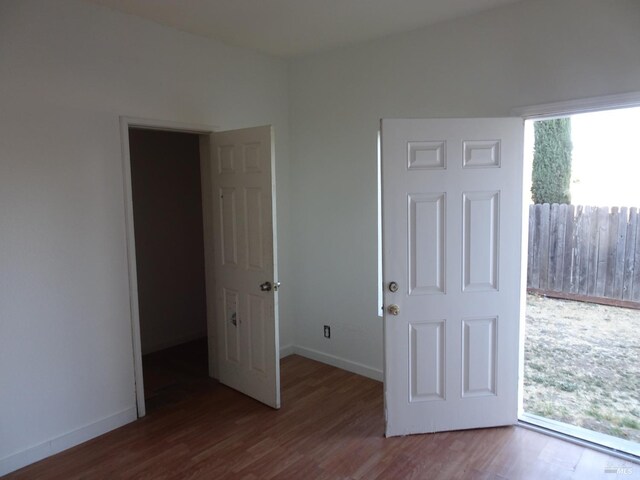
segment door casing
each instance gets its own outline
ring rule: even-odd
[[[574,114],[640,106],[640,92],[629,92],[627,93],[576,99],[566,101],[532,105],[517,107],[512,109],[509,116],[520,117],[524,120],[539,119],[549,119]],[[522,416],[522,400],[524,364],[524,328],[521,322],[519,345],[520,356],[518,368],[519,372],[518,401],[518,418]],[[580,445],[587,446],[611,455],[626,459],[631,457],[622,453],[584,441],[580,439],[552,431],[546,431],[551,435]],[[523,214],[523,234],[522,245],[523,253],[528,249],[527,237],[528,223],[524,221],[525,217]],[[540,431],[540,427],[518,421],[520,426]],[[526,276],[526,256],[522,255],[523,266],[522,270]],[[380,147],[378,145],[378,163],[381,159]],[[526,297],[522,295],[522,303]],[[381,244],[378,251],[382,251]],[[379,162],[377,167],[381,170]],[[382,284],[377,288],[382,289]],[[380,209],[378,215],[382,215]],[[385,385],[388,379],[384,379]],[[524,305],[521,311],[524,312]]]
[[[512,116],[518,116],[526,120],[546,120],[578,114],[636,107],[640,107],[640,92],[630,92],[619,94],[575,99],[566,101],[526,106],[514,108],[511,112]],[[596,441],[597,434],[592,438],[584,438],[577,435],[575,430],[570,427],[558,430],[549,427],[549,424],[531,423],[531,417],[526,415],[523,408],[524,370],[524,315],[522,315],[521,322],[518,399],[518,425],[560,439],[629,461],[637,461],[637,456],[627,453],[627,442],[624,441],[605,446]],[[528,238],[528,227],[527,216],[523,215],[523,230],[524,234],[523,243],[523,272],[527,272],[526,257]],[[522,302],[526,304],[526,296],[522,295]],[[524,284],[526,290],[526,278]]]
[[[122,116],[120,121],[123,167],[127,255],[130,310],[134,372],[134,385],[136,398],[137,414],[139,418],[145,416],[146,410],[144,395],[141,339],[135,243],[131,172],[131,162],[129,146],[129,128],[133,127],[156,130],[170,131],[195,134],[199,136],[201,173],[207,168],[210,150],[209,145],[209,136],[219,128],[211,126],[190,124],[175,122]],[[208,294],[209,290],[213,288],[212,279],[206,277],[207,301],[207,333],[209,345],[213,341],[215,346],[215,320],[215,305],[208,304],[216,297]],[[203,216],[204,228],[211,217],[207,213],[211,203],[204,201],[209,190],[205,188],[206,175],[201,175],[203,188],[202,193]],[[217,364],[216,355],[208,355],[209,361],[209,375],[217,379]],[[205,265],[212,261],[211,256],[206,254],[207,251],[212,251],[212,247],[207,243],[211,240],[205,234]]]

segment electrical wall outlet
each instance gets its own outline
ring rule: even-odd
[[[331,333],[330,326],[326,325],[324,325],[324,336],[325,338],[329,338],[331,337]]]

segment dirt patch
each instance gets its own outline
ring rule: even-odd
[[[525,348],[524,411],[640,443],[640,311],[580,302],[552,299],[528,294],[526,315]]]

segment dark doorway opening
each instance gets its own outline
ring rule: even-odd
[[[199,385],[213,381],[208,378],[207,321],[200,161],[200,139],[198,134],[137,128],[129,128],[136,261],[145,399],[147,410],[178,401]]]

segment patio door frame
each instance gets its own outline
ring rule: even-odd
[[[518,397],[518,426],[536,431],[630,461],[638,462],[639,456],[620,451],[611,446],[605,446],[597,442],[598,433],[594,432],[594,439],[584,439],[578,432],[578,428],[567,424],[565,428],[557,429],[559,423],[552,420],[543,422],[529,416],[523,410],[524,376],[524,360],[525,310],[526,296],[523,291],[521,309],[520,348]],[[560,102],[514,108],[511,112],[512,115],[521,117],[525,120],[544,120],[586,113],[636,107],[640,107],[640,92],[631,92],[622,94],[578,99]],[[524,231],[522,257],[523,273],[526,277],[527,268],[528,228],[527,215],[523,212]],[[524,205],[528,209],[528,192],[524,191],[525,198]],[[522,286],[526,291],[526,280]]]

